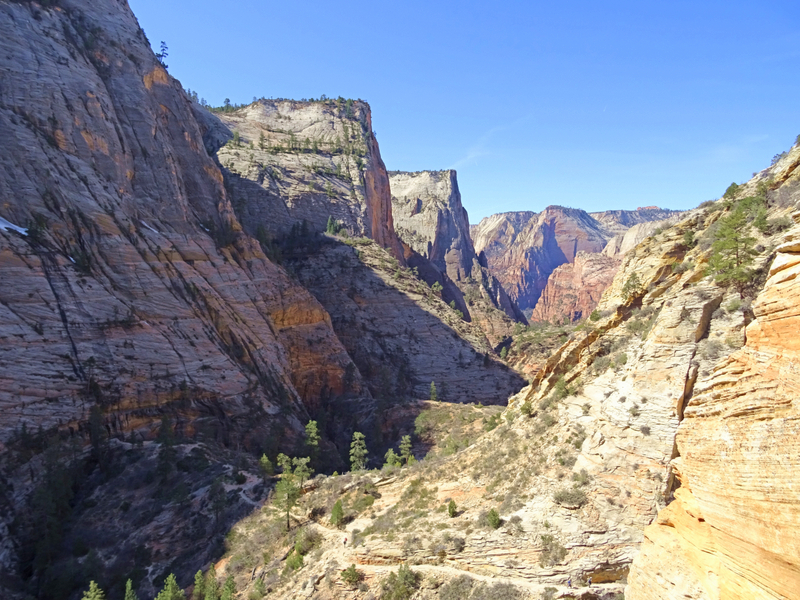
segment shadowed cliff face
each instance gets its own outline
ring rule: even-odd
[[[438,172],[426,171],[413,173],[390,172],[390,180],[394,217],[399,236],[411,249],[430,261],[448,282],[452,282],[466,299],[464,307],[457,301],[460,309],[471,319],[476,319],[494,346],[511,333],[514,322],[526,322],[522,313],[500,283],[478,259],[470,236],[468,216],[462,205],[455,170]]]
[[[151,440],[163,416],[168,414],[180,440],[196,439],[257,454],[274,441],[272,452],[291,447],[308,417],[321,410],[331,413],[330,430],[341,434],[343,446],[353,421],[368,422],[375,405],[358,372],[333,331],[329,315],[319,302],[266,257],[258,243],[243,234],[225,191],[221,172],[207,153],[192,108],[181,87],[156,60],[133,15],[124,3],[61,2],[52,9],[32,3],[0,3],[0,139],[0,217],[19,228],[0,227],[0,440],[7,460],[23,460],[27,453],[14,454],[26,438],[21,432],[43,430],[40,440],[57,431],[82,447],[93,436]],[[2,528],[17,519],[8,551],[0,554],[4,573],[30,568],[40,574],[47,564],[33,561],[21,541],[33,517],[27,494],[33,490],[17,477],[39,479],[44,463],[33,460],[24,468],[4,462],[4,475],[18,484],[2,490]],[[176,546],[187,545],[198,532],[187,529],[171,539]],[[194,516],[209,514],[201,501],[208,488],[197,491]],[[369,224],[384,218],[365,211]],[[89,425],[93,407],[99,421]],[[145,535],[134,543],[152,544]],[[88,464],[97,465],[99,450]],[[165,553],[153,561],[170,561]]]

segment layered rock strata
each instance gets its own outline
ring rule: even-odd
[[[600,300],[603,293],[611,283],[619,267],[620,262],[601,253],[591,253],[579,252],[572,263],[566,263],[557,267],[551,274],[539,300],[531,315],[531,322],[559,322],[566,318],[572,322],[588,317]]]
[[[404,255],[393,226],[391,197],[388,177],[372,128],[370,107],[364,102],[334,100],[314,102],[261,100],[233,112],[205,115],[207,144],[214,149],[225,174],[231,200],[245,229],[255,236],[260,226],[271,237],[284,236],[304,222],[311,232],[325,231],[330,217],[346,228],[351,235],[368,237],[391,251],[396,258],[403,261]]]
[[[609,284],[615,272],[610,262],[600,259],[592,260],[593,283],[591,292],[583,293],[577,288],[564,288],[565,281],[578,277],[577,283],[581,283],[579,273],[585,266],[565,267],[558,273],[558,280],[547,290],[551,275],[560,265],[573,265],[579,252],[594,254],[602,251],[610,257],[618,259],[659,227],[663,228],[676,222],[681,212],[647,207],[634,211],[609,211],[589,214],[581,210],[551,206],[541,213],[525,212],[505,213],[488,217],[471,229],[477,251],[485,255],[487,264],[522,310],[531,311],[532,320],[575,318],[579,314],[584,316],[591,312],[603,290],[598,286],[600,279]],[[554,301],[565,294],[569,296],[566,302]],[[659,218],[657,223],[649,222]]]
[[[538,301],[550,275],[560,265],[573,262],[578,251],[601,252],[608,238],[597,222],[582,210],[552,206],[539,213],[506,213],[484,218],[472,231],[476,252],[484,254],[490,270],[498,279],[522,310],[533,309]]]
[[[0,497],[0,530],[9,531],[1,553],[3,584],[22,594],[21,576],[45,579],[58,572],[73,573],[59,559],[75,540],[67,512],[57,513],[64,544],[36,558],[42,522],[55,515],[33,511],[32,495],[53,467],[34,454],[44,448],[77,445],[60,456],[78,469],[124,464],[105,459],[130,449],[110,442],[113,437],[148,444],[168,416],[178,440],[205,440],[219,448],[232,445],[245,452],[291,450],[305,421],[315,414],[328,414],[332,440],[347,446],[354,421],[368,425],[376,406],[357,369],[336,336],[325,308],[282,269],[268,259],[257,242],[243,234],[223,184],[223,175],[207,152],[191,101],[158,61],[127,5],[66,0],[48,8],[35,3],[0,3],[0,138],[0,270],[0,438],[4,484]],[[162,570],[198,536],[217,535],[231,516],[212,516],[207,485],[193,491],[194,508],[182,514],[214,523],[213,533],[184,527],[172,539],[174,552],[153,554],[152,571]],[[365,229],[391,247],[388,182],[366,172],[366,207],[361,214]],[[112,475],[107,473],[79,481],[74,510]],[[133,553],[119,552],[124,535],[97,543],[97,554],[131,561]],[[116,517],[133,532],[141,515],[136,506]],[[155,529],[129,542],[156,550]],[[176,567],[198,569],[203,552]],[[162,501],[147,514],[156,521],[161,516]],[[80,449],[92,440],[91,456]],[[116,565],[128,572],[134,562]],[[384,205],[373,199],[386,192]]]
[[[800,530],[800,501],[797,494],[798,442],[800,411],[796,401],[800,390],[796,370],[800,352],[795,328],[800,324],[800,291],[797,280],[800,270],[800,228],[795,228],[778,248],[764,288],[752,307],[756,319],[746,328],[746,346],[719,362],[707,377],[701,377],[683,411],[683,419],[676,436],[676,455],[671,464],[680,486],[674,493],[675,500],[660,512],[655,523],[646,529],[642,550],[634,562],[626,596],[635,600],[683,598],[704,599],[793,598],[800,587]]]
[[[455,170],[437,172],[425,171],[412,173],[402,172],[390,172],[394,219],[399,236],[414,251],[426,258],[467,296],[465,312],[484,326],[488,336],[495,344],[509,334],[514,321],[525,322],[525,317],[497,279],[478,258],[471,239],[467,212],[462,205]],[[502,311],[510,320],[498,314],[496,310]]]

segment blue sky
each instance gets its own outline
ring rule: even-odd
[[[629,209],[649,205],[683,209],[720,196],[731,181],[741,182],[769,164],[773,155],[790,148],[799,132],[800,3],[794,2],[541,2],[394,2],[244,1],[235,2],[130,0],[131,6],[155,49],[163,39],[169,45],[169,71],[211,104],[250,102],[255,97],[353,97],[369,101],[384,162],[390,170],[457,169],[462,199],[473,223],[492,213],[516,210],[539,210],[552,203],[590,210]]]

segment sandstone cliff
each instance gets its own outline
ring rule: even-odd
[[[797,495],[798,383],[796,368],[799,350],[795,326],[799,325],[797,276],[800,272],[800,227],[793,228],[778,247],[763,290],[752,306],[755,320],[746,327],[744,347],[717,363],[710,373],[701,374],[690,398],[685,399],[671,467],[680,486],[674,493],[675,500],[659,513],[657,521],[645,531],[645,541],[634,563],[626,596],[635,600],[683,598],[704,599],[795,598],[800,587],[800,530],[800,502]],[[774,196],[797,197],[800,148],[795,147],[784,159],[750,183],[748,191],[765,180],[775,187]]]
[[[498,281],[478,259],[470,235],[468,216],[462,205],[455,170],[438,172],[425,171],[414,173],[390,172],[394,217],[399,237],[416,252],[428,259],[467,296],[467,313],[470,319],[476,319],[495,345],[509,334],[514,321],[525,322],[525,317]],[[495,311],[502,311],[510,320]]]
[[[469,223],[467,213],[462,205],[455,170],[437,172],[425,171],[416,173],[396,172],[389,173],[394,218],[398,235],[414,250],[427,258],[454,281],[462,281],[471,275],[476,256],[469,234]]]
[[[337,337],[324,306],[263,254],[260,245],[242,233],[216,164],[208,154],[191,104],[180,86],[156,60],[128,5],[66,0],[48,8],[35,3],[0,3],[0,67],[4,75],[0,92],[0,223],[15,225],[0,227],[0,322],[0,443],[3,449],[2,529],[10,531],[1,553],[3,584],[23,596],[59,573],[78,573],[60,559],[70,554],[83,501],[120,473],[105,471],[100,477],[77,476],[69,490],[76,500],[56,515],[31,499],[39,484],[56,470],[39,455],[42,448],[62,448],[59,460],[82,461],[88,472],[99,465],[123,469],[127,444],[150,443],[166,415],[180,441],[212,444],[211,463],[218,463],[226,445],[237,446],[245,458],[293,447],[304,422],[318,410],[331,415],[329,439],[346,447],[353,421],[369,424],[375,405],[355,366]],[[144,518],[137,507],[119,513],[91,556],[119,557],[118,563],[100,562],[108,574],[133,570],[133,549],[141,546],[148,551],[148,569],[159,573],[197,538],[221,540],[224,524],[241,513],[223,511],[213,518],[207,500],[210,481],[203,475],[193,493],[195,527],[177,527],[168,539],[174,551],[156,553],[158,529],[143,526],[153,521],[177,522],[186,516],[185,505],[157,503]],[[388,230],[375,232],[389,209],[388,184],[377,175],[365,175],[370,191],[362,219],[376,237],[391,247]],[[180,573],[195,569],[216,550],[210,547],[174,563]],[[64,578],[60,593],[65,597],[81,581]],[[49,537],[46,555],[34,550],[45,530]],[[142,466],[157,454],[155,447],[144,446]],[[57,515],[58,535],[40,526]],[[383,206],[368,199],[382,190],[387,194]],[[341,461],[330,441],[324,442],[331,458]],[[90,439],[97,444],[90,455],[82,450]],[[154,581],[148,579],[141,592],[149,595]],[[224,471],[216,467],[206,473],[213,478]]]
[[[624,234],[628,230],[636,225],[659,221],[664,221],[680,217],[682,211],[677,211],[668,209],[664,209],[652,207],[641,207],[634,210],[613,210],[589,213],[590,216],[598,222],[607,234],[614,235]]]
[[[593,281],[591,293],[583,294],[576,288],[568,289],[563,284],[570,279],[580,282],[579,273],[585,266],[564,267],[558,275],[558,280],[547,289],[551,274],[562,265],[572,265],[578,252],[594,253],[603,252],[616,259],[639,243],[656,229],[675,222],[681,212],[649,208],[632,211],[609,211],[589,214],[581,210],[558,207],[549,207],[539,214],[531,212],[506,213],[490,216],[471,228],[477,251],[485,255],[488,266],[523,310],[530,311],[534,321],[548,319],[560,321],[566,317],[572,319],[589,315],[603,290],[600,281],[610,282],[616,272],[612,262],[597,258],[590,261]],[[566,292],[571,298],[565,303],[552,303],[557,298],[561,298]],[[649,224],[652,219],[661,219],[658,224]]]
[[[476,252],[485,254],[489,269],[498,279],[523,311],[535,307],[551,273],[559,265],[573,262],[578,251],[601,252],[608,238],[597,222],[582,210],[552,206],[539,213],[505,213],[485,218],[472,230]]]
[[[563,320],[576,321],[588,317],[598,303],[603,293],[613,280],[619,266],[619,261],[609,257],[602,253],[594,253],[578,252],[573,262],[558,266],[551,274],[539,300],[531,315],[531,322],[544,321],[554,322]]]
[[[219,145],[220,125],[212,125],[215,115],[227,130],[229,137],[216,153],[225,175],[232,202],[245,229],[255,236],[260,226],[272,237],[288,234],[292,226],[306,222],[311,231],[324,231],[330,216],[344,225],[352,235],[369,237],[392,252],[396,259],[403,261],[403,252],[394,230],[389,181],[372,128],[370,107],[362,101],[331,100],[314,102],[261,100],[233,112],[204,116],[207,126],[207,143],[213,147]]]

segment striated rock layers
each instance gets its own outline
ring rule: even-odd
[[[0,230],[0,265],[2,269],[0,344],[0,440],[6,443],[20,426],[82,430],[92,405],[100,403],[111,432],[143,429],[167,409],[176,411],[184,427],[201,416],[246,418],[247,426],[262,422],[252,416],[278,413],[282,406],[299,415],[305,412],[303,404],[329,392],[359,400],[359,410],[369,411],[369,395],[355,377],[349,390],[342,383],[349,357],[335,336],[325,309],[264,255],[257,243],[242,234],[222,184],[222,175],[206,151],[187,96],[155,58],[128,7],[109,12],[90,3],[73,2],[60,8],[40,9],[31,4],[3,4],[1,23],[3,84],[0,94],[0,124],[4,142],[0,151],[0,188],[3,219],[30,226],[27,235]]]
[[[489,337],[502,338],[496,334],[502,330],[507,333],[512,322],[503,318],[488,307],[484,307],[487,301],[496,309],[503,311],[511,320],[525,322],[525,317],[497,280],[478,259],[470,235],[468,216],[462,205],[455,170],[446,171],[398,172],[390,172],[394,220],[398,234],[409,247],[428,260],[454,283],[468,296],[467,303],[470,316],[487,325]]]
[[[498,214],[483,219],[472,231],[476,251],[485,255],[488,266],[522,310],[534,309],[551,273],[560,265],[573,262],[578,251],[599,253],[606,244],[607,236],[598,223],[582,210],[553,206],[549,206],[541,213],[522,212]]]
[[[609,257],[602,253],[577,252],[574,262],[558,266],[551,274],[539,300],[531,315],[531,321],[538,322],[545,321],[554,322],[566,319],[574,321],[587,317],[597,305],[603,293],[611,283],[619,267],[619,261]]]
[[[311,232],[325,231],[330,216],[346,227],[351,235],[368,237],[390,250],[397,259],[403,261],[403,251],[393,227],[391,198],[388,177],[372,128],[369,105],[361,101],[289,101],[261,100],[233,112],[204,115],[207,145],[214,150],[223,169],[231,200],[246,231],[256,236],[259,228],[272,237],[287,235],[293,226],[305,223]]]
[[[602,291],[613,279],[618,263],[599,258],[589,259],[577,267],[564,267],[558,274],[557,280],[547,289],[552,273],[562,265],[572,265],[580,251],[591,255],[602,251],[612,258],[618,259],[655,230],[660,225],[648,223],[653,219],[673,219],[660,222],[661,227],[674,222],[681,212],[648,208],[632,211],[609,211],[590,214],[578,209],[550,206],[541,213],[525,212],[503,213],[486,218],[471,229],[476,251],[484,253],[489,267],[523,311],[531,310],[531,320],[553,319],[559,321],[565,317],[575,319],[588,314],[596,305]],[[567,282],[590,283],[581,276],[585,269],[591,282],[589,291],[570,288]],[[633,226],[637,232],[630,235],[626,233]]]
[[[709,377],[698,382],[675,438],[679,456],[671,462],[680,486],[675,492],[675,500],[659,513],[657,521],[646,530],[642,549],[633,566],[625,598],[668,600],[674,598],[712,599],[795,598],[800,587],[800,499],[796,474],[800,463],[800,407],[798,403],[800,388],[797,371],[800,354],[797,330],[800,325],[800,232],[795,232],[785,244],[779,246],[764,289],[752,306],[756,319],[746,328],[746,346],[719,363]]]

